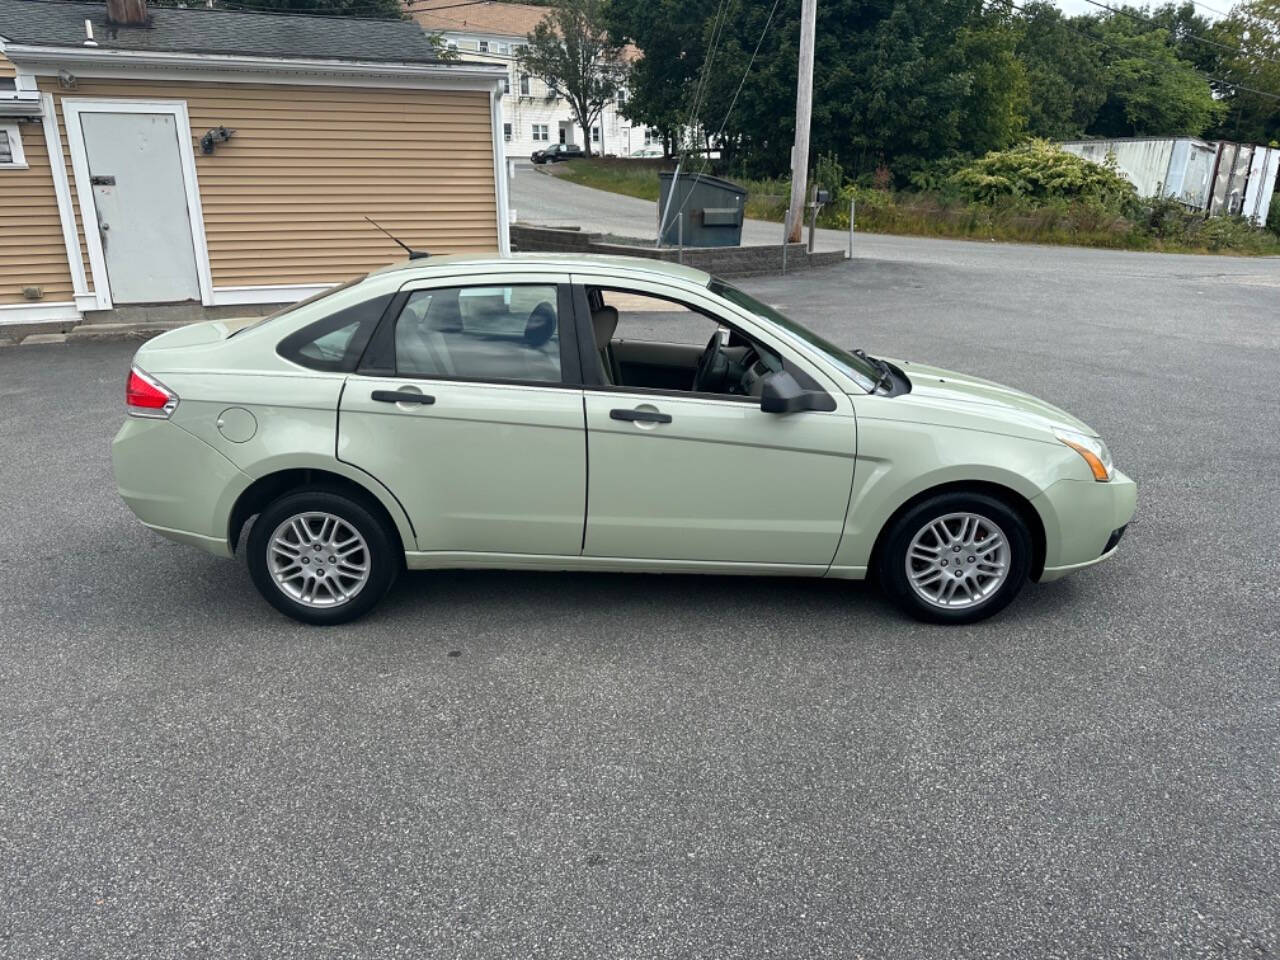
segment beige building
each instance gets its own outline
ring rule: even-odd
[[[501,162],[501,68],[439,60],[424,31],[414,23],[176,8],[152,8],[144,25],[110,25],[104,4],[0,0],[0,324],[80,320],[85,313],[130,305],[186,303],[217,306],[287,303],[403,256],[399,248],[365,221],[368,216],[413,247],[438,253],[508,251],[506,181]]]

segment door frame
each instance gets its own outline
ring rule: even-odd
[[[94,288],[97,309],[113,309],[109,278],[90,178],[87,151],[80,116],[87,113],[169,114],[175,119],[180,165],[185,191],[201,304],[207,306],[213,305],[212,280],[193,150],[189,115],[186,100],[153,100],[110,98],[65,98],[61,100],[63,117]]]

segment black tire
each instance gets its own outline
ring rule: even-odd
[[[284,494],[265,508],[253,524],[247,542],[247,559],[250,575],[263,597],[279,611],[301,622],[313,625],[334,625],[349,622],[367,613],[389,590],[403,565],[403,555],[398,546],[398,538],[370,508],[345,494],[322,488],[304,488]],[[339,518],[363,538],[368,574],[363,583],[348,600],[325,606],[312,605],[296,599],[278,584],[272,572],[269,547],[271,538],[278,528],[292,517],[308,513],[324,513]]]
[[[882,587],[905,612],[922,621],[943,624],[968,624],[988,618],[1006,607],[1017,595],[1028,579],[1032,562],[1033,543],[1027,525],[1018,512],[999,499],[986,494],[960,491],[940,494],[917,504],[896,519],[886,531],[877,559],[878,574]],[[949,608],[927,601],[912,587],[907,570],[907,552],[916,535],[939,519],[957,513],[972,514],[993,523],[1003,534],[1008,546],[1007,569],[1004,580],[989,595],[963,607]]]

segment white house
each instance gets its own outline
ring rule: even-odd
[[[528,157],[532,152],[557,142],[584,145],[589,138],[593,154],[627,156],[662,147],[657,135],[621,116],[617,103],[609,103],[590,132],[582,131],[567,100],[550,95],[545,82],[521,73],[517,57],[528,36],[550,9],[527,4],[446,0],[421,0],[410,7],[411,16],[428,32],[442,34],[446,44],[457,52],[462,60],[506,65],[509,74],[502,99],[503,135],[507,157]]]

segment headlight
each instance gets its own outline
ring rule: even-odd
[[[1086,436],[1077,432],[1059,429],[1054,432],[1058,440],[1076,451],[1087,463],[1096,482],[1108,482],[1112,477],[1114,469],[1110,453],[1106,445],[1099,439]]]

